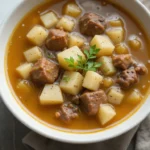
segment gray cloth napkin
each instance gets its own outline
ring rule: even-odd
[[[134,150],[150,150],[150,114],[143,122],[142,124],[137,126],[133,129],[126,133],[120,136],[110,140],[103,142],[102,142],[91,144],[77,145],[64,143],[56,141],[51,140],[41,136],[33,132],[31,132],[23,139],[23,143],[28,147],[29,147],[34,150],[71,150],[69,149],[76,150],[118,150],[127,150],[128,147],[134,135],[135,137],[135,141]],[[150,0],[139,0],[142,1],[150,10]]]
[[[128,147],[134,135],[136,136],[135,147],[134,145],[135,149],[133,150],[150,150],[150,114],[143,122],[139,128],[139,125],[135,127],[135,128],[124,134],[120,136],[110,140],[102,142],[91,144],[85,144],[81,145],[77,144],[78,145],[73,144],[69,144],[56,141],[48,139],[37,134],[38,133],[31,132],[23,139],[23,143],[28,147],[32,148],[34,150],[71,150],[69,149],[78,150],[119,150],[127,150]]]
[[[85,144],[81,145],[77,144],[68,144],[56,141],[50,140],[47,139],[33,132],[29,133],[23,140],[23,143],[29,146],[35,150],[71,150],[69,149],[76,150],[127,150],[128,147],[132,139],[138,128],[138,125],[137,127],[130,131],[118,137],[107,141],[91,144]],[[148,149],[143,149],[146,150],[150,150]],[[139,150],[138,148],[137,150]]]

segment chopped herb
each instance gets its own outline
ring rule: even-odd
[[[65,60],[68,64],[69,67],[74,67],[74,60],[71,56],[70,58],[65,58]]]
[[[50,59],[55,59],[56,58],[54,54],[52,53],[47,53],[47,57]]]
[[[101,66],[101,63],[100,62],[96,62],[93,60],[97,58],[96,57],[97,53],[101,50],[99,49],[98,48],[97,50],[96,45],[92,46],[91,46],[89,50],[84,50],[84,54],[86,55],[86,61],[83,60],[82,56],[78,55],[78,60],[76,65],[75,62],[73,58],[74,57],[66,58],[65,59],[65,60],[68,64],[68,66],[77,70],[83,70],[84,72],[89,71],[95,71],[96,73],[97,69]]]
[[[71,77],[65,76],[63,76],[63,81],[68,82],[69,82],[70,78]]]

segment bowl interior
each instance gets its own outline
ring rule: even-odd
[[[65,132],[50,128],[39,122],[33,118],[26,112],[22,109],[16,100],[14,100],[14,96],[12,92],[11,94],[10,88],[7,82],[7,77],[5,73],[5,52],[9,38],[14,29],[14,28],[23,16],[28,12],[35,6],[42,2],[44,0],[24,0],[20,1],[20,2],[16,8],[12,11],[6,19],[1,28],[0,33],[0,43],[1,41],[0,47],[1,51],[0,52],[0,83],[1,81],[0,91],[3,98],[4,102],[10,110],[20,121],[33,130],[40,134],[49,138],[52,138],[61,141],[63,141],[71,143],[90,143],[94,142],[101,141],[112,138],[121,134],[127,131],[132,128],[138,124],[147,116],[150,111],[150,98],[147,98],[147,99],[139,110],[127,120],[120,124],[112,128],[105,130],[101,132],[96,132],[84,134],[80,134],[71,132]],[[146,8],[138,1],[124,0],[112,0],[119,5],[124,6],[124,10],[125,9],[133,15],[141,24],[145,30],[148,36],[150,37],[150,32],[149,28],[150,22],[150,14]]]

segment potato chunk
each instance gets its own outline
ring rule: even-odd
[[[114,88],[110,89],[110,91],[108,93],[108,102],[114,104],[118,105],[121,104],[122,101],[124,97],[124,95],[120,90],[116,88]]]
[[[66,71],[64,74],[62,79],[60,83],[60,88],[61,88],[63,92],[74,95],[77,95],[81,90],[82,89],[83,77],[79,72],[72,72]]]
[[[111,57],[103,56],[101,57],[97,60],[97,61],[102,63],[101,70],[103,73],[103,74],[108,76],[112,75],[116,73],[116,70],[113,64],[112,59]]]
[[[70,35],[69,36],[69,47],[78,46],[78,47],[82,47],[84,45],[84,41],[85,41],[83,37],[82,39],[82,37],[78,35],[72,35],[74,34]]]
[[[64,8],[64,14],[74,17],[78,17],[81,13],[82,12],[78,5],[74,3],[68,3]]]
[[[48,13],[41,15],[40,18],[44,26],[49,29],[49,28],[53,27],[57,24],[58,20],[58,18],[55,13],[51,12],[48,12]]]
[[[50,84],[46,84],[40,96],[40,103],[43,105],[51,105],[62,104],[64,102],[62,93],[60,87],[58,85]]]
[[[98,114],[98,118],[101,124],[104,125],[106,124],[114,118],[116,114],[115,110],[112,105],[108,104],[101,104],[99,108]]]
[[[128,48],[124,43],[119,43],[121,44],[117,44],[115,47],[115,53],[118,54],[128,54],[129,53]]]
[[[98,52],[97,57],[104,56],[108,56],[112,55],[113,52],[115,48],[113,44],[110,39],[106,36],[102,35],[95,35],[90,44],[91,46],[96,45],[96,47],[100,49],[99,54]]]
[[[57,24],[56,27],[60,29],[64,29],[66,31],[71,32],[73,29],[75,25],[75,23],[73,19],[69,17],[62,17]]]
[[[112,27],[120,27],[124,26],[123,21],[120,19],[116,19],[118,20],[110,20],[109,23]]]
[[[114,83],[113,79],[109,77],[105,77],[103,80],[103,87],[107,88],[111,86],[112,86],[113,82]]]
[[[16,70],[20,76],[24,79],[27,79],[29,76],[32,69],[33,64],[31,63],[25,63],[16,68]]]
[[[140,90],[133,90],[130,94],[127,99],[127,102],[131,104],[136,104],[140,102],[142,98],[142,96],[140,92],[138,91]]]
[[[30,62],[34,62],[41,58],[42,57],[42,53],[40,48],[36,46],[24,52],[24,55],[27,61]]]
[[[128,41],[128,43],[131,49],[135,50],[139,50],[141,47],[141,42],[137,39],[132,39]]]
[[[119,28],[115,29],[111,29],[106,31],[106,33],[112,41],[114,44],[118,44],[122,42],[124,39],[124,30],[121,28],[117,29]]]
[[[32,92],[32,88],[31,83],[27,80],[22,80],[18,82],[17,85],[17,90],[18,88],[20,92],[24,93],[28,93]]]
[[[31,29],[27,35],[28,40],[35,45],[40,46],[41,46],[46,39],[48,35],[48,31],[43,27],[39,25],[34,26],[32,29]]]
[[[83,85],[83,87],[88,89],[91,90],[95,91],[99,89],[101,82],[102,84],[103,77],[97,73],[93,71],[88,71],[85,76],[83,83],[82,87]]]
[[[61,67],[65,69],[70,71],[75,70],[75,68],[69,67],[69,65],[67,61],[64,59],[67,58],[69,59],[72,58],[74,59],[74,63],[75,67],[77,64],[78,58],[79,60],[78,55],[82,56],[83,61],[87,60],[86,59],[85,56],[80,49],[76,46],[75,46],[73,47],[72,47],[61,52],[57,54],[58,61]]]

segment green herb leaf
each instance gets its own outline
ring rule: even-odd
[[[56,58],[54,54],[52,53],[48,53],[47,56],[49,59],[55,59]]]
[[[87,61],[83,60],[82,56],[78,55],[78,58],[77,63],[75,66],[75,62],[73,58],[72,57],[68,58],[65,58],[65,60],[68,64],[68,66],[77,70],[81,70],[85,72],[86,71],[95,71],[96,73],[97,69],[101,66],[101,63],[100,62],[96,62],[93,60],[97,58],[96,57],[97,53],[101,50],[99,49],[98,48],[97,50],[96,45],[92,46],[91,46],[89,50],[84,50],[84,54],[86,55],[86,60]]]
[[[64,75],[62,80],[68,83],[70,81],[70,77],[66,76],[65,77]]]
[[[69,67],[75,68],[74,60],[71,56],[70,58],[65,58],[65,60],[68,64]]]
[[[90,68],[87,70],[96,72],[98,70],[95,68]]]
[[[88,60],[91,59],[95,59],[97,54],[100,50],[101,49],[97,49],[96,46],[96,45],[93,46],[92,47],[91,45],[90,50],[84,50],[84,54],[85,54]]]
[[[93,56],[89,57],[89,60],[97,58],[95,57],[97,56]]]
[[[89,58],[89,54],[90,55],[88,51],[89,50],[84,50],[84,54],[85,54],[87,58]]]
[[[99,62],[95,62],[94,67],[97,68],[101,67],[102,64]]]
[[[94,64],[94,62],[93,61],[89,61],[88,63],[87,61],[87,65],[88,69],[92,68]]]

